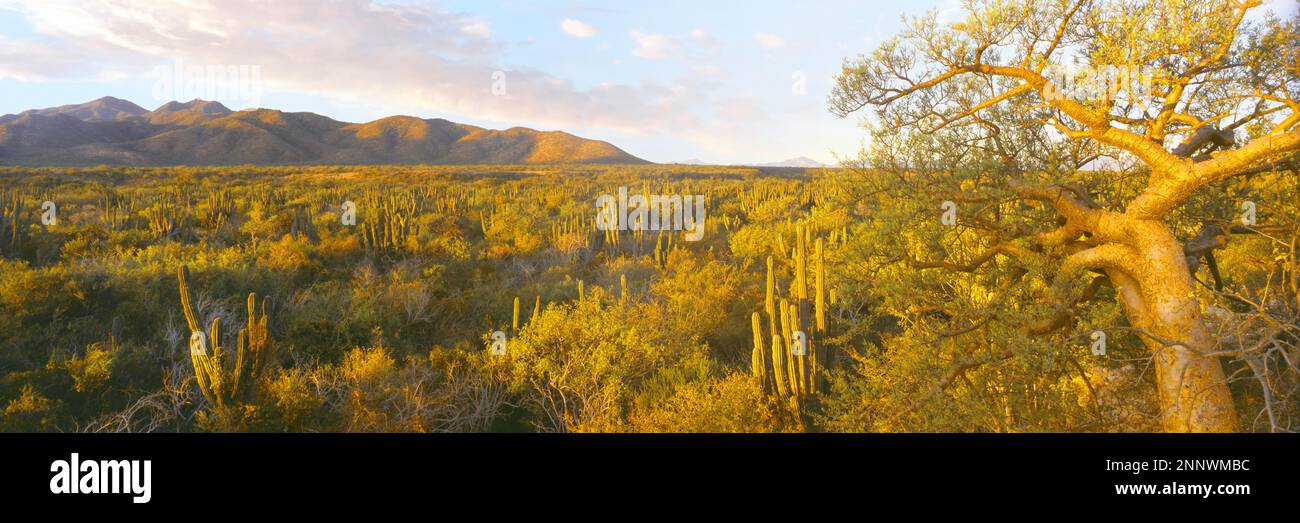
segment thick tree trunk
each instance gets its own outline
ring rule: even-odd
[[[1215,341],[1207,327],[1193,292],[1193,282],[1182,248],[1164,223],[1156,221],[1135,224],[1132,246],[1140,255],[1129,271],[1133,277],[1111,271],[1130,323],[1152,335],[1141,337],[1154,356],[1163,427],[1166,432],[1233,432],[1239,430],[1237,413],[1218,357],[1208,355],[1215,347]]]

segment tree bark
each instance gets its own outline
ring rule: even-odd
[[[1194,296],[1193,281],[1181,245],[1163,222],[1153,220],[1132,223],[1132,247],[1139,255],[1125,272],[1109,271],[1131,324],[1149,334],[1141,336],[1145,345],[1152,351],[1161,410],[1162,427],[1167,432],[1234,432],[1239,430],[1238,418],[1219,358],[1210,354],[1216,345]]]

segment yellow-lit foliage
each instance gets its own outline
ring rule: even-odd
[[[893,193],[863,194],[862,171],[683,166],[474,166],[0,169],[0,194],[18,193],[29,203],[46,190],[60,199],[61,227],[46,231],[25,215],[21,249],[0,251],[1,405],[3,430],[516,431],[898,431],[1155,430],[1150,382],[1119,362],[1143,356],[1135,336],[1115,331],[1109,348],[1117,360],[1090,357],[1081,338],[1026,342],[1005,325],[1038,317],[1052,267],[1038,264],[1011,286],[1012,263],[993,273],[942,273],[910,267],[907,259],[968,261],[986,246],[969,228],[951,230],[918,217],[934,214],[934,203]],[[1284,312],[1282,301],[1264,302],[1265,288],[1284,297],[1294,262],[1285,256],[1295,198],[1294,176],[1266,176],[1270,190],[1253,194],[1272,230],[1218,251],[1227,287]],[[188,351],[191,326],[178,305],[175,273],[184,264],[194,272],[190,304],[205,333],[219,317],[223,374],[209,361],[203,380],[218,374],[227,393],[237,364],[237,332],[245,323],[247,294],[268,296],[266,332],[277,354],[263,371],[240,379],[243,394],[206,397]],[[707,233],[699,242],[686,241],[681,231],[607,233],[594,228],[594,201],[619,189],[708,196]],[[813,341],[838,357],[804,363],[809,391],[797,408],[785,400],[800,384],[755,377],[754,353],[769,355],[784,339],[782,317],[800,316],[796,270],[802,262],[808,306],[804,329],[827,323]],[[373,244],[365,239],[366,201],[384,202],[405,221],[396,244]],[[1206,312],[1216,327],[1254,340],[1261,325],[1221,300]],[[953,365],[1014,343],[1026,348],[1013,358],[983,361],[936,390]],[[166,235],[152,229],[144,210],[164,207],[181,227]],[[1120,325],[1122,310],[1098,303],[1082,319],[1091,324]],[[1199,202],[1179,227],[1181,237],[1195,235],[1197,216],[1227,211]],[[1264,408],[1257,384],[1234,390],[1246,410]],[[360,202],[358,226],[340,223],[340,204]],[[773,258],[773,323],[767,314],[766,258]],[[1296,405],[1273,402],[1278,424],[1290,426]],[[491,333],[500,330],[507,338],[505,355],[490,354]],[[121,319],[121,335],[106,342],[103,327]],[[1011,217],[1024,211],[1008,203],[997,210]],[[803,256],[795,239],[801,229],[807,238]],[[820,242],[825,275],[816,270]],[[1002,319],[980,324],[989,310]]]

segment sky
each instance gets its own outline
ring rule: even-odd
[[[0,0],[0,115],[114,96],[152,109],[172,99],[213,98],[236,110],[257,107],[320,113],[342,121],[364,122],[396,114],[445,119],[497,129],[519,126],[567,132],[612,143],[637,156],[656,162],[762,163],[804,156],[827,164],[855,155],[866,136],[855,118],[837,119],[826,110],[826,99],[843,59],[869,51],[901,28],[901,15],[919,15],[930,9],[957,15],[958,0],[819,0],[791,1],[676,0],[591,2],[530,0],[381,1],[377,0]],[[229,71],[224,82],[188,76],[194,71]]]

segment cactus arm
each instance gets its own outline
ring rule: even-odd
[[[773,378],[778,396],[784,397],[789,394],[785,355],[786,349],[779,335],[772,335],[772,358]]]
[[[794,389],[798,391],[798,395],[802,397],[807,395],[808,391],[806,378],[807,374],[806,361],[808,348],[805,344],[804,350],[804,355],[793,356],[793,362],[795,366],[792,371]],[[790,319],[792,331],[803,331],[802,321],[798,306],[792,304],[790,307]],[[804,339],[807,344],[807,332],[804,331],[805,336]]]
[[[816,326],[818,334],[824,334],[826,330],[825,299],[825,282],[824,253],[824,244],[823,239],[819,238],[816,243],[815,250],[816,276],[815,285],[815,304]]]
[[[815,309],[817,337],[815,345],[810,349],[811,361],[810,375],[814,391],[820,388],[822,374],[818,368],[819,364],[824,364],[824,355],[820,354],[822,347],[822,341],[827,333],[825,280],[826,278],[824,262],[824,242],[822,238],[818,238],[815,247],[816,278],[815,293]]]
[[[218,404],[218,399],[214,393],[210,377],[210,364],[209,355],[205,354],[201,355],[194,353],[191,349],[190,354],[195,373],[195,377],[202,395],[212,404]],[[191,333],[203,333],[193,310],[192,302],[188,286],[188,269],[183,264],[178,270],[178,278],[182,309]]]
[[[223,407],[226,403],[229,393],[224,372],[224,352],[220,345],[221,336],[220,317],[215,317],[211,323],[210,332],[211,351],[209,356],[204,358],[208,360],[206,365],[213,394],[216,398],[218,407]]]
[[[238,332],[237,339],[237,350],[236,361],[232,377],[231,388],[232,396],[236,398],[243,397],[244,388],[248,385],[244,377],[247,376],[247,370],[251,363],[247,341],[247,329],[242,329]]]
[[[183,313],[191,332],[197,332],[201,330],[200,326],[193,311],[191,298],[188,286],[188,268],[183,265],[178,268],[179,289]]]
[[[767,270],[766,275],[766,292],[764,308],[768,318],[770,329],[770,335],[774,336],[777,335],[777,321],[775,305],[775,279],[773,269],[773,258],[769,255],[766,261]]]
[[[763,341],[764,334],[761,326],[760,313],[754,312],[751,317],[753,340],[754,345],[751,357],[751,371],[755,378],[757,378],[764,388],[765,392],[770,392],[770,387],[768,377],[766,359],[765,355],[766,351]]]

